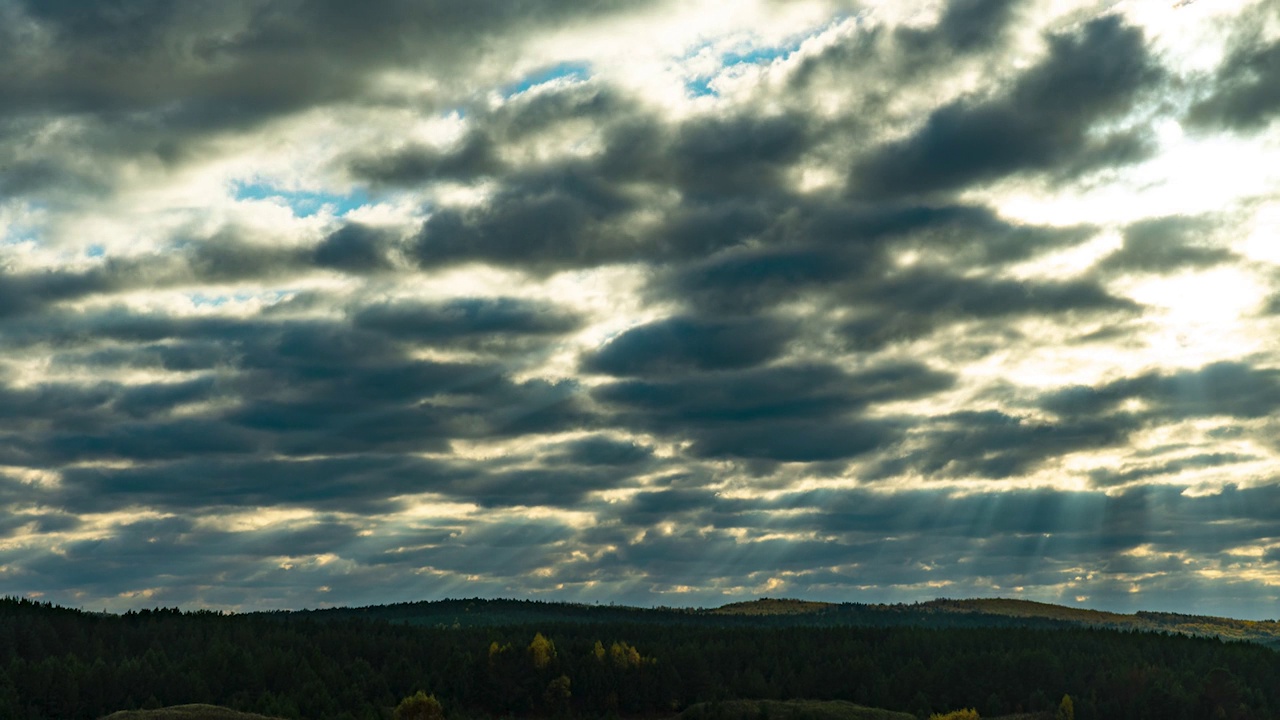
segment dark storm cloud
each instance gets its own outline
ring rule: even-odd
[[[64,302],[140,289],[189,288],[194,290],[205,284],[215,285],[303,276],[318,270],[336,270],[357,275],[390,269],[387,255],[391,242],[381,234],[357,225],[347,225],[313,246],[290,247],[246,239],[241,232],[231,228],[209,237],[179,239],[166,251],[119,258],[111,257],[86,269],[53,269],[35,272],[14,272],[0,267],[0,319],[35,312]]]
[[[1136,421],[1126,416],[1074,419],[1055,422],[1035,421],[992,410],[988,411],[966,411],[927,419],[916,429],[918,448],[909,449],[897,456],[879,463],[874,472],[881,479],[912,472],[928,477],[965,477],[972,476],[1001,479],[1019,476],[1035,470],[1046,462],[1073,452],[1116,445],[1123,442],[1137,426]]]
[[[622,463],[575,467],[563,466],[512,468],[502,467],[513,458],[488,461],[434,460],[380,451],[342,457],[292,459],[215,456],[195,457],[202,449],[192,442],[192,450],[183,458],[128,468],[83,467],[64,470],[63,486],[53,491],[26,494],[43,502],[56,502],[73,512],[98,512],[141,505],[175,513],[217,508],[291,507],[370,514],[390,512],[402,508],[397,496],[434,493],[456,501],[492,508],[519,506],[577,508],[594,491],[616,488],[627,483],[632,474]],[[634,471],[643,467],[632,462]]]
[[[549,305],[501,299],[469,300],[413,305],[373,306],[352,325],[342,321],[185,318],[109,311],[98,316],[72,313],[41,317],[43,336],[12,338],[20,347],[33,338],[61,346],[79,343],[115,343],[125,362],[189,371],[218,368],[219,373],[186,380],[125,385],[106,381],[92,384],[52,383],[20,390],[1,385],[0,427],[10,428],[22,439],[7,450],[47,464],[106,458],[146,461],[205,455],[240,455],[272,452],[294,455],[445,450],[451,438],[492,438],[577,428],[592,422],[575,383],[531,379],[516,383],[498,361],[452,362],[418,360],[410,356],[420,344],[455,345],[494,335],[554,335],[576,326],[578,319]],[[175,418],[168,414],[181,407],[197,410]]]
[[[955,378],[919,364],[901,363],[849,374],[831,365],[784,365],[708,374],[696,374],[665,380],[629,380],[602,385],[591,392],[596,400],[615,410],[613,421],[629,427],[693,440],[691,451],[695,456],[756,458],[775,461],[812,461],[848,458],[886,445],[901,431],[897,421],[861,419],[853,416],[874,403],[925,396],[949,388]]]
[[[468,182],[499,172],[504,167],[495,155],[492,140],[480,133],[467,134],[456,147],[443,151],[425,146],[414,146],[399,149],[387,155],[357,157],[349,161],[348,170],[357,177],[376,185],[411,186],[433,181],[450,180]]]
[[[741,196],[766,191],[775,191],[782,183],[781,173],[800,158],[811,146],[812,119],[798,115],[752,117],[739,115],[728,119],[714,119],[690,122],[682,126],[670,152],[675,183],[685,192],[697,196]]]
[[[74,585],[107,595],[116,593],[121,588],[149,588],[162,578],[178,586],[195,586],[244,581],[245,577],[260,572],[262,563],[279,564],[277,558],[323,554],[348,547],[357,541],[357,529],[347,524],[323,519],[297,527],[235,532],[198,526],[191,518],[167,517],[134,521],[112,529],[112,534],[92,539],[79,539],[65,542],[63,553],[32,558],[24,563],[27,573],[37,577],[35,581],[53,588]]]
[[[483,507],[529,506],[573,509],[578,506],[589,493],[615,488],[625,483],[630,475],[617,466],[598,466],[578,469],[564,467],[524,469],[497,471],[475,476],[451,485],[446,491],[455,495],[459,500],[473,502]]]
[[[1216,453],[1203,453],[1164,462],[1138,467],[1125,467],[1121,469],[1102,469],[1091,471],[1090,476],[1092,484],[1098,487],[1106,487],[1126,484],[1151,478],[1177,474],[1187,470],[1198,470],[1232,466],[1239,463],[1260,461],[1262,457],[1233,453],[1214,452]]]
[[[1230,250],[1206,241],[1212,238],[1222,221],[1209,217],[1167,216],[1139,221],[1125,228],[1123,246],[1100,261],[1099,269],[1109,272],[1141,272],[1166,273],[1186,268],[1206,267],[1227,262],[1237,257]]]
[[[952,0],[947,6],[937,26],[938,34],[946,38],[951,45],[962,50],[967,50],[985,47],[995,40],[1013,17],[1015,10],[1019,4],[1019,0]]]
[[[1280,528],[1275,511],[1280,491],[1271,485],[1245,489],[1229,486],[1212,495],[1187,495],[1181,486],[1134,487],[1114,494],[1043,489],[1014,492],[959,493],[945,490],[899,490],[888,492],[854,489],[786,493],[771,500],[727,498],[709,492],[680,490],[642,493],[632,498],[618,516],[633,527],[650,529],[604,562],[638,566],[678,582],[701,573],[738,582],[754,573],[799,572],[794,584],[832,582],[840,593],[869,579],[876,584],[943,582],[966,586],[976,578],[998,578],[1006,588],[1016,584],[1055,586],[1083,573],[1156,573],[1150,583],[1176,583],[1185,568],[1184,553],[1209,566],[1235,547],[1268,541]],[[799,534],[794,540],[751,541],[773,533]],[[746,529],[745,537],[733,541],[727,530]],[[814,562],[793,564],[797,553],[810,556]],[[971,593],[989,594],[992,587],[977,585]],[[819,544],[805,540],[815,532],[826,541]],[[603,530],[596,541],[617,543]],[[1132,554],[1145,545],[1156,555]],[[823,566],[843,566],[851,569],[833,573]],[[658,530],[659,525],[701,530]]]
[[[179,6],[158,2],[134,3],[23,2],[7,1],[6,66],[25,69],[0,75],[0,97],[7,114],[73,113],[94,114],[137,129],[232,128],[324,103],[338,102],[367,94],[367,76],[385,67],[431,68],[439,80],[465,80],[465,69],[483,55],[491,55],[505,45],[514,51],[519,37],[536,28],[553,27],[574,17],[598,16],[645,5],[623,0],[585,5],[551,0],[515,4],[503,1],[420,3],[394,0],[355,10],[341,1],[309,0],[289,4],[236,2]],[[24,19],[36,22],[42,32],[28,32]],[[80,71],[85,66],[96,69],[90,76]]]
[[[353,316],[354,325],[358,328],[380,332],[400,341],[444,344],[475,336],[553,336],[567,333],[580,328],[583,319],[565,309],[548,303],[499,297],[458,299],[439,303],[402,303],[361,307]]]
[[[900,52],[903,71],[913,76],[931,69],[929,65],[942,65],[954,56],[981,52],[1001,45],[1006,31],[1017,13],[1020,0],[951,0],[943,11],[936,25],[927,28],[911,27],[898,27],[883,40],[892,40],[892,45],[881,49],[881,55]]]
[[[428,218],[410,251],[426,269],[478,261],[499,265],[511,265],[537,272],[550,272],[566,267],[587,267],[636,257],[636,242],[619,223],[626,212],[636,209],[636,203],[615,186],[580,168],[564,168],[513,179],[486,204],[471,209],[442,209]]]
[[[1007,93],[988,99],[960,99],[933,111],[922,129],[910,137],[879,148],[857,162],[851,180],[855,194],[878,198],[909,194],[953,191],[1023,171],[1034,171],[1073,174],[1098,167],[1116,165],[1140,159],[1149,152],[1148,141],[1140,131],[1121,131],[1093,140],[1088,133],[1099,122],[1119,116],[1132,108],[1140,92],[1150,89],[1160,76],[1157,64],[1149,57],[1141,30],[1127,26],[1116,16],[1091,20],[1078,33],[1049,36],[1049,56],[1015,79]]]
[[[466,108],[470,129],[451,146],[440,148],[414,143],[398,144],[381,152],[369,150],[341,160],[349,174],[375,185],[414,186],[437,181],[472,182],[480,178],[506,175],[512,168],[498,152],[505,146],[518,145],[541,133],[584,121],[608,129],[625,120],[632,122],[644,112],[634,100],[599,82],[583,82],[514,96],[499,106],[477,105]]]
[[[699,308],[721,312],[753,310],[815,293],[832,295],[835,301],[887,306],[894,313],[899,299],[907,302],[906,314],[929,311],[974,317],[1079,311],[1132,310],[1133,303],[1108,295],[1102,287],[1088,281],[1015,283],[1007,280],[957,277],[934,269],[907,271],[894,268],[893,255],[905,252],[917,253],[927,266],[934,260],[952,268],[981,268],[986,270],[1078,244],[1091,234],[1088,227],[1046,228],[1005,221],[984,207],[956,205],[867,208],[838,205],[798,205],[759,235],[760,241],[701,256],[654,277],[653,293],[662,299],[674,295]],[[933,322],[922,317],[922,326]]]
[[[393,267],[387,255],[392,239],[385,233],[357,224],[348,224],[330,234],[315,248],[313,257],[316,265],[356,274],[390,269]]]
[[[496,522],[476,525],[452,532],[441,538],[424,537],[420,534],[407,534],[402,539],[409,549],[398,548],[368,557],[369,564],[385,572],[388,567],[418,568],[423,567],[472,575],[518,576],[545,565],[554,565],[563,561],[563,554],[556,546],[573,538],[573,530],[554,521],[523,519],[518,522]],[[424,546],[423,540],[437,540]]]
[[[618,376],[655,375],[693,370],[732,369],[760,364],[779,355],[791,333],[778,321],[767,318],[736,318],[714,321],[685,317],[673,317],[632,328],[612,340],[584,361],[585,370]]]
[[[1206,129],[1227,129],[1239,132],[1254,132],[1264,129],[1280,110],[1280,41],[1268,41],[1262,37],[1262,29],[1276,18],[1275,8],[1261,2],[1256,7],[1245,10],[1236,20],[1235,32],[1228,45],[1227,56],[1209,81],[1209,94],[1191,107],[1186,119],[1191,125]]]
[[[1090,281],[1040,281],[978,280],[953,276],[933,271],[918,271],[854,288],[855,301],[863,310],[859,317],[845,324],[840,330],[852,347],[862,350],[874,350],[894,342],[914,340],[927,335],[935,329],[968,319],[986,319],[1109,311],[1131,313],[1139,309],[1135,303],[1109,294],[1101,285]]]
[[[646,463],[653,459],[652,449],[634,442],[626,442],[603,436],[590,436],[558,445],[557,452],[551,457],[570,463],[591,466],[627,466]]]
[[[124,469],[83,467],[64,470],[63,486],[54,495],[72,512],[97,512],[140,505],[168,511],[182,512],[215,507],[297,507],[368,513],[385,512],[399,508],[393,496],[438,491],[468,472],[441,462],[405,456],[383,455],[304,460],[280,460],[233,458],[197,458]]]
[[[1280,371],[1269,368],[1258,368],[1243,362],[1222,361],[1196,369],[1164,373],[1156,371],[1095,386],[1075,386],[1054,392],[1040,401],[1043,407],[1065,418],[1094,417],[1114,414],[1121,403],[1134,398],[1150,404],[1150,409],[1142,412],[1148,422],[1174,421],[1182,418],[1218,415],[1240,418],[1260,418],[1273,414],[1280,406]]]

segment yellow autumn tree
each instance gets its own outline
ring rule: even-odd
[[[444,716],[442,705],[436,700],[435,695],[429,695],[422,691],[418,691],[415,695],[404,698],[394,710],[394,720],[443,720]]]
[[[1074,704],[1069,694],[1064,694],[1058,709],[1055,720],[1074,720]]]
[[[930,716],[930,720],[980,720],[978,712],[972,708],[956,710],[943,714],[939,714],[935,713]]]
[[[556,650],[553,642],[549,640],[540,633],[536,633],[528,648],[529,655],[535,668],[540,670],[546,668],[556,656]]]
[[[621,668],[637,667],[641,664],[642,659],[637,649],[625,642],[614,642],[610,649],[610,657],[614,665]]]

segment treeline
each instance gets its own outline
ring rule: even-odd
[[[1081,629],[858,627],[787,627],[636,622],[518,624],[499,627],[408,626],[379,620],[340,618],[323,621],[291,614],[237,615],[160,609],[117,616],[85,613],[10,598],[0,602],[0,719],[97,718],[116,710],[207,702],[287,718],[363,720],[384,719],[401,698],[423,689],[441,700],[448,720],[485,716],[598,717],[672,714],[695,703],[747,699],[837,699],[909,712],[919,717],[962,707],[975,707],[983,717],[1051,709],[1069,692],[1078,719],[1280,718],[1280,654],[1257,645],[1187,637]]]

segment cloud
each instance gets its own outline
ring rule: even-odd
[[[1117,118],[1132,108],[1140,92],[1151,89],[1161,76],[1157,66],[1149,56],[1141,30],[1127,26],[1118,16],[1108,16],[1088,22],[1078,33],[1048,36],[1049,54],[1040,63],[1018,76],[1005,93],[989,98],[956,100],[931,112],[923,127],[905,140],[888,143],[857,162],[850,179],[855,193],[875,198],[951,191],[1025,171],[1073,174],[1096,168],[1132,162],[1148,155],[1145,139],[1139,131],[1119,131],[1095,140],[1089,137],[1089,129],[1102,121]]]
[[[1247,363],[1223,361],[1199,368],[1169,372],[1155,371],[1090,387],[1076,386],[1059,390],[1048,395],[1042,401],[1043,407],[1064,417],[1082,417],[1103,415],[1113,412],[1127,400],[1142,400],[1149,408],[1146,413],[1151,421],[1189,417],[1221,415],[1238,418],[1258,418],[1272,414],[1280,401],[1280,370],[1255,367]]]
[[[1149,272],[1165,274],[1179,269],[1205,267],[1226,263],[1235,257],[1230,250],[1209,241],[1220,223],[1216,219],[1204,217],[1168,216],[1146,219],[1132,224],[1125,229],[1123,246],[1102,260],[1099,267],[1110,272]]]
[[[612,340],[586,360],[585,367],[589,370],[618,376],[663,374],[668,371],[726,369],[747,367],[764,362],[781,354],[788,334],[780,323],[770,319],[756,320],[736,318],[719,321],[706,321],[684,317],[674,317],[633,328]]]
[[[600,386],[591,393],[596,400],[614,409],[614,421],[639,430],[693,439],[691,449],[695,456],[755,458],[778,461],[812,461],[850,458],[889,443],[899,432],[899,421],[881,419],[873,420],[857,417],[864,409],[877,402],[923,396],[949,388],[954,378],[919,364],[906,363],[875,368],[857,373],[848,373],[829,365],[783,365],[707,375],[692,375],[672,380],[624,380]]]
[[[388,2],[360,10],[327,0],[196,5],[0,1],[1,59],[0,130],[0,576],[12,591],[116,610],[145,601],[244,609],[380,602],[478,594],[704,605],[776,592],[825,599],[911,600],[973,594],[1179,607],[1180,597],[1241,611],[1275,601],[1274,537],[1275,313],[1249,311],[1247,287],[1272,280],[1269,174],[1217,176],[1210,213],[1179,195],[1168,177],[1205,175],[1204,157],[1268,157],[1270,37],[1256,12],[1216,8],[1206,24],[1180,10],[960,0],[939,4],[747,3],[729,20],[714,2]],[[1205,292],[1209,273],[1234,285]]]
[[[1276,70],[1280,57],[1280,41],[1264,39],[1260,33],[1270,20],[1266,8],[1260,5],[1243,13],[1238,19],[1235,35],[1225,58],[1210,80],[1208,96],[1200,99],[1191,106],[1186,118],[1192,125],[1204,128],[1222,128],[1240,132],[1255,132],[1264,128],[1280,109],[1277,93],[1280,89],[1280,71]]]

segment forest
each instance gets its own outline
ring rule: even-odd
[[[276,717],[312,720],[383,720],[402,699],[422,690],[438,699],[448,720],[500,717],[585,718],[670,717],[695,706],[709,720],[737,700],[840,700],[908,713],[918,718],[970,707],[985,719],[1015,713],[1052,712],[1066,694],[1073,699],[1075,719],[1259,719],[1280,717],[1280,653],[1259,644],[1169,634],[1062,625],[926,627],[916,623],[847,624],[737,615],[716,615],[513,602],[453,601],[436,619],[472,616],[489,622],[416,622],[393,611],[293,612],[238,614],[158,608],[117,615],[91,613],[18,598],[0,599],[0,719],[97,719],[116,711],[205,702]]]

